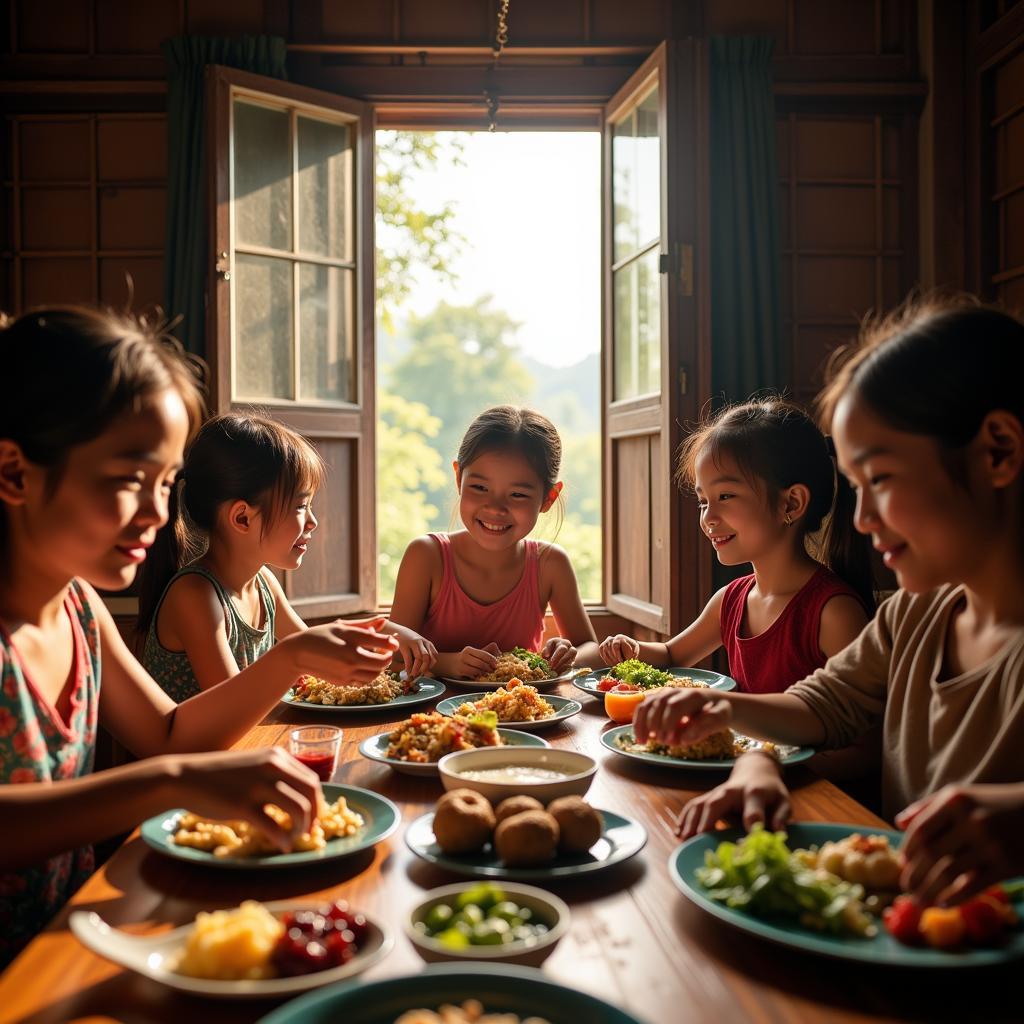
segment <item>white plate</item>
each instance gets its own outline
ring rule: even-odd
[[[444,683],[455,686],[480,690],[494,690],[506,685],[509,680],[495,681],[487,681],[474,678],[450,677],[437,677]],[[540,690],[549,689],[561,683],[570,681],[581,675],[589,674],[592,670],[588,669],[576,668],[552,678],[539,680],[522,680]]]
[[[422,776],[439,776],[438,762],[412,762],[387,757],[386,752],[388,748],[390,732],[369,737],[360,744],[359,751],[364,757],[388,765],[395,771],[406,774]],[[499,727],[497,731],[506,746],[535,747],[550,747],[549,743],[540,737],[517,730]]]
[[[309,974],[260,980],[216,980],[195,978],[179,974],[169,968],[168,961],[182,949],[192,924],[153,936],[136,936],[111,927],[94,911],[74,911],[69,918],[70,931],[88,948],[99,956],[175,990],[215,998],[261,998],[293,995],[352,977],[366,970],[390,952],[394,942],[392,934],[367,917],[369,927],[364,945],[348,964]],[[318,907],[326,901],[277,901],[264,904],[273,914]]]
[[[579,701],[554,695],[549,695],[545,698],[553,705],[553,713],[545,718],[533,720],[510,720],[502,722],[502,725],[516,730],[534,731],[558,725],[582,711],[582,705]],[[491,691],[464,694],[449,698],[439,702],[435,710],[448,717],[454,715],[461,704],[467,701],[471,703],[490,695]]]

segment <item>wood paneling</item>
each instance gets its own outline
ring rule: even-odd
[[[618,438],[612,444],[614,492],[613,517],[619,527],[612,575],[612,592],[626,594],[648,603],[652,602],[651,575],[651,446],[649,436]]]

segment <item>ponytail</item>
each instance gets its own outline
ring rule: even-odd
[[[875,609],[874,579],[868,538],[856,530],[854,524],[856,505],[856,495],[845,476],[837,470],[835,474],[835,490],[832,510],[824,521],[815,548],[814,556],[849,585],[857,594],[870,616]]]

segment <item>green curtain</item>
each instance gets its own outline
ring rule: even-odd
[[[209,251],[205,103],[205,66],[219,64],[281,79],[286,78],[286,44],[280,37],[246,36],[227,38],[180,36],[164,42],[161,47],[168,65],[168,200],[164,279],[165,314],[170,318],[181,317],[173,332],[190,352],[205,356],[205,288],[213,254]]]
[[[782,389],[789,381],[789,361],[783,340],[781,320],[774,99],[770,64],[774,41],[766,36],[718,36],[710,38],[710,233],[712,350],[712,393],[714,403],[743,401],[759,389]]]

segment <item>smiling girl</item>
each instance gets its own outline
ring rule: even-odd
[[[374,676],[390,661],[396,641],[369,630],[331,624],[292,635],[232,680],[177,705],[158,687],[128,650],[94,585],[115,590],[128,586],[167,517],[167,505],[187,440],[203,413],[196,374],[173,345],[143,322],[82,308],[38,310],[0,327],[0,352],[6,389],[0,408],[0,819],[5,825],[0,858],[0,967],[46,923],[93,869],[91,843],[128,830],[152,814],[181,805],[213,818],[242,817],[256,824],[282,849],[308,827],[320,794],[317,776],[279,749],[197,754],[230,746],[258,722],[297,676],[311,672],[339,682]],[[101,724],[141,761],[107,771],[92,772],[97,725]],[[292,827],[287,831],[264,812],[272,802],[290,814]]]
[[[832,424],[839,464],[858,493],[856,527],[872,539],[901,586],[852,645],[785,693],[756,699],[741,693],[710,702],[695,693],[663,693],[641,704],[635,724],[638,734],[669,744],[689,743],[731,724],[746,733],[798,745],[830,748],[849,743],[879,722],[883,727],[883,797],[885,814],[906,829],[902,885],[924,902],[962,899],[1001,878],[1024,872],[1024,535],[1024,324],[1004,312],[972,303],[929,303],[909,307],[868,331],[822,395],[822,413]],[[775,763],[762,755],[744,755],[727,783],[694,801],[685,810],[679,827],[686,836],[707,829],[721,816],[740,811],[746,824],[767,819],[778,827],[789,814],[788,796]]]
[[[274,643],[306,628],[270,568],[298,570],[318,523],[311,504],[325,473],[320,456],[303,437],[273,419],[251,413],[231,413],[208,419],[187,451],[184,468],[169,498],[170,527],[162,531],[141,575],[141,595],[138,629],[145,638],[143,664],[165,691],[179,702],[224,681],[266,654]],[[372,626],[397,636],[406,667],[417,676],[431,668],[433,651],[419,636],[379,618],[352,625]]]
[[[434,533],[414,540],[405,551],[398,576],[390,620],[422,634],[440,651],[435,671],[444,676],[474,677],[493,669],[498,654],[519,646],[542,654],[556,673],[570,668],[578,656],[585,663],[597,663],[597,639],[582,604],[572,566],[565,551],[556,545],[528,539],[542,513],[547,513],[557,502],[563,485],[558,480],[561,461],[561,439],[550,420],[531,410],[499,405],[484,412],[473,421],[461,443],[454,465],[460,516],[465,529],[455,533]],[[549,604],[561,634],[542,646],[545,613]]]
[[[731,673],[741,690],[757,694],[778,692],[818,668],[859,634],[873,605],[868,550],[853,529],[851,491],[837,475],[826,438],[801,408],[780,398],[764,398],[722,410],[685,440],[677,474],[696,492],[702,528],[722,565],[750,563],[753,571],[716,592],[694,623],[667,642],[640,642],[620,633],[601,642],[600,654],[608,666],[633,657],[661,666],[691,666],[724,645]]]

